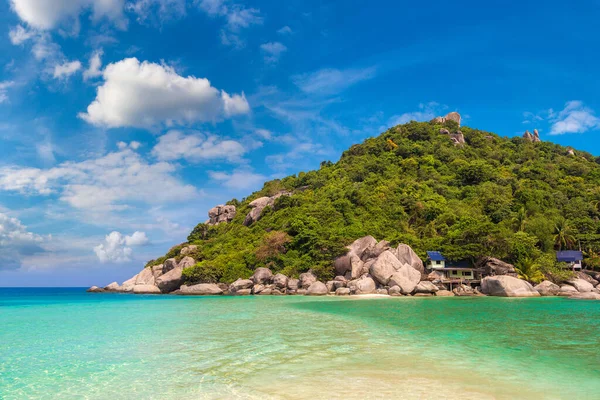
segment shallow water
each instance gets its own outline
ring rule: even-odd
[[[5,399],[166,399],[270,398],[275,399],[387,398],[404,399],[600,399],[600,302],[549,298],[525,299],[480,298],[380,298],[376,299],[312,298],[299,296],[211,297],[139,296],[120,294],[89,294],[80,289],[0,289],[0,398]]]

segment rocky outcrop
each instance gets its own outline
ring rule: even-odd
[[[476,296],[477,294],[473,289],[471,286],[461,284],[455,287],[454,287],[452,291],[453,295],[461,297]],[[440,292],[436,293],[437,294]]]
[[[455,132],[457,133],[453,133],[449,135],[449,136],[451,140],[454,144],[456,146],[463,146],[466,142],[463,133],[460,131]]]
[[[165,273],[156,280],[156,284],[159,289],[164,293],[169,293],[176,290],[181,286],[183,282],[182,273],[183,269],[177,267],[172,269]]]
[[[407,264],[405,264],[389,278],[388,284],[390,287],[394,286],[398,286],[403,294],[407,295],[412,293],[415,289],[419,283],[421,278],[421,273]]]
[[[574,156],[576,155],[574,149],[573,149],[569,147],[567,149],[567,154],[570,156]]]
[[[289,278],[287,284],[287,289],[293,291],[295,291],[299,289],[300,288],[299,279],[291,278]]]
[[[574,294],[579,293],[577,289],[574,287],[570,285],[565,284],[560,286],[560,290],[558,294],[558,296],[570,296]]]
[[[378,256],[375,262],[370,265],[369,271],[370,275],[377,281],[383,285],[387,285],[390,278],[394,273],[402,268],[402,264],[399,261],[394,254],[387,250]]]
[[[229,287],[229,291],[234,294],[239,292],[239,291],[248,289],[252,289],[252,288],[254,284],[252,280],[248,279],[242,279],[240,278],[233,282]]]
[[[273,275],[270,269],[262,267],[256,269],[254,273],[250,279],[256,284],[266,284],[270,283],[273,277]]]
[[[579,279],[581,279],[591,284],[595,287],[598,286],[599,282],[598,280],[593,277],[592,278],[592,274],[597,277],[598,277],[598,275],[592,271],[585,271],[587,272],[582,271],[579,271],[575,272],[575,277]]]
[[[433,122],[438,123],[445,123],[448,121],[453,121],[457,123],[460,128],[461,122],[461,117],[459,113],[455,112],[451,112],[444,116],[436,117],[433,121]]]
[[[432,283],[428,281],[422,281],[416,286],[415,291],[415,293],[435,293],[439,291],[439,288]]]
[[[335,295],[338,296],[346,296],[351,294],[350,289],[345,287],[341,287],[337,289],[336,288]]]
[[[187,256],[180,260],[180,261],[177,265],[178,268],[184,269],[195,265],[196,262],[195,261],[192,257]]]
[[[405,244],[399,244],[395,250],[395,254],[399,261],[404,264],[407,264],[421,273],[424,274],[425,270],[423,262],[413,250],[411,247]]]
[[[277,274],[272,277],[272,281],[275,287],[280,290],[285,290],[287,287],[288,281],[288,277],[280,273]]]
[[[155,278],[151,268],[145,268],[136,276],[135,285],[135,286],[142,285],[149,285],[154,286],[155,284]]]
[[[450,291],[446,290],[440,290],[436,292],[436,296],[439,297],[450,297],[454,296],[454,293]]]
[[[174,258],[168,258],[163,264],[163,274],[165,274],[170,271],[176,268],[178,264],[176,259]]]
[[[251,211],[247,214],[243,223],[246,227],[257,221],[262,217],[263,210],[267,207],[273,207],[277,199],[283,196],[291,196],[292,193],[284,190],[271,197],[263,197],[256,199],[249,204]]]
[[[159,278],[163,273],[163,268],[164,268],[163,264],[159,264],[152,267],[151,268],[155,280]]]
[[[484,278],[481,283],[481,287],[482,293],[492,296],[509,297],[539,297],[540,295],[529,282],[510,276],[504,275],[499,276],[493,276]]]
[[[183,247],[180,252],[180,255],[185,256],[192,254],[193,254],[198,250],[198,246],[196,245],[188,245],[190,246]]]
[[[300,274],[299,279],[299,287],[303,289],[308,289],[313,283],[317,282],[317,277],[310,271],[305,273]]]
[[[361,278],[348,282],[348,287],[352,294],[370,294],[376,292],[376,286],[375,282],[372,278],[367,276],[360,277]]]
[[[93,286],[88,289],[87,288],[87,292],[94,293],[99,293],[104,292],[104,289],[101,288],[96,286]]]
[[[569,297],[570,299],[574,299],[593,300],[600,300],[600,294],[593,292],[587,292],[583,293],[578,293],[574,294]]]
[[[133,293],[138,294],[158,294],[162,293],[160,289],[156,286],[153,284],[143,284],[139,285],[135,285],[133,288]]]
[[[579,293],[591,292],[594,287],[592,284],[582,279],[578,278],[575,278],[568,281],[568,284],[574,287]]]
[[[476,268],[481,269],[483,274],[487,276],[508,275],[516,278],[518,275],[516,272],[514,265],[507,263],[495,258],[490,257],[486,257],[479,260],[476,264]]]
[[[316,281],[309,286],[307,290],[306,295],[314,295],[312,296],[319,295],[326,295],[329,291],[325,284],[321,282],[317,281]]]
[[[523,138],[527,141],[534,143],[541,142],[541,140],[539,136],[539,133],[537,129],[534,129],[534,130],[533,134],[528,131],[528,130],[523,134]]]
[[[119,291],[119,287],[120,287],[118,283],[117,282],[113,282],[108,285],[104,287],[105,292],[106,291],[110,291],[114,292]]]
[[[138,274],[127,280],[118,288],[118,291],[127,293],[128,292],[133,292],[133,289],[135,285],[139,274]]]
[[[217,206],[209,210],[208,214],[210,219],[206,221],[206,225],[215,226],[221,223],[227,223],[231,221],[235,218],[236,214],[236,207],[232,205],[217,205]]]
[[[558,295],[560,291],[560,287],[557,285],[547,280],[546,280],[535,286],[534,287],[535,290],[542,296],[554,296]]]
[[[396,285],[389,288],[388,293],[391,296],[403,296],[401,288],[398,286]]]
[[[179,289],[178,294],[185,295],[222,295],[223,291],[217,284],[213,284],[201,283],[203,284],[198,284],[190,286],[184,285]]]

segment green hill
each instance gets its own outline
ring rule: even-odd
[[[237,212],[232,221],[214,226],[200,223],[188,237],[188,242],[198,246],[192,255],[198,264],[183,271],[186,282],[230,282],[240,277],[249,278],[255,268],[265,266],[291,277],[311,268],[323,281],[334,276],[332,261],[345,252],[344,247],[359,237],[370,235],[393,243],[407,243],[423,258],[426,250],[441,250],[448,258],[456,260],[493,256],[516,264],[525,274],[535,274],[539,269],[552,274],[554,250],[583,247],[586,251],[588,268],[600,265],[596,252],[600,247],[600,164],[591,154],[571,150],[549,142],[534,142],[521,137],[502,138],[492,133],[461,126],[464,142],[456,134],[459,125],[452,121],[441,123],[433,121],[396,126],[345,151],[338,162],[321,162],[321,169],[267,182],[261,190],[240,201],[234,199],[227,204],[236,206]],[[272,207],[266,207],[258,221],[245,226],[244,221],[251,210],[250,202],[264,196],[272,196],[285,190],[293,193],[276,198]],[[166,256],[149,262],[148,266],[160,264],[169,257],[181,258],[181,245],[172,248]]]

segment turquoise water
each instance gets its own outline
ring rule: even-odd
[[[549,298],[527,299],[475,298],[384,298],[370,299],[289,297],[207,297],[137,296],[122,294],[87,294],[81,289],[0,289],[0,399],[233,399],[393,398],[398,399],[596,399],[600,398],[600,302]]]

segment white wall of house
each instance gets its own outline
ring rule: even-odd
[[[445,268],[445,261],[437,261],[429,260],[429,263],[428,268],[432,270],[443,269]]]

